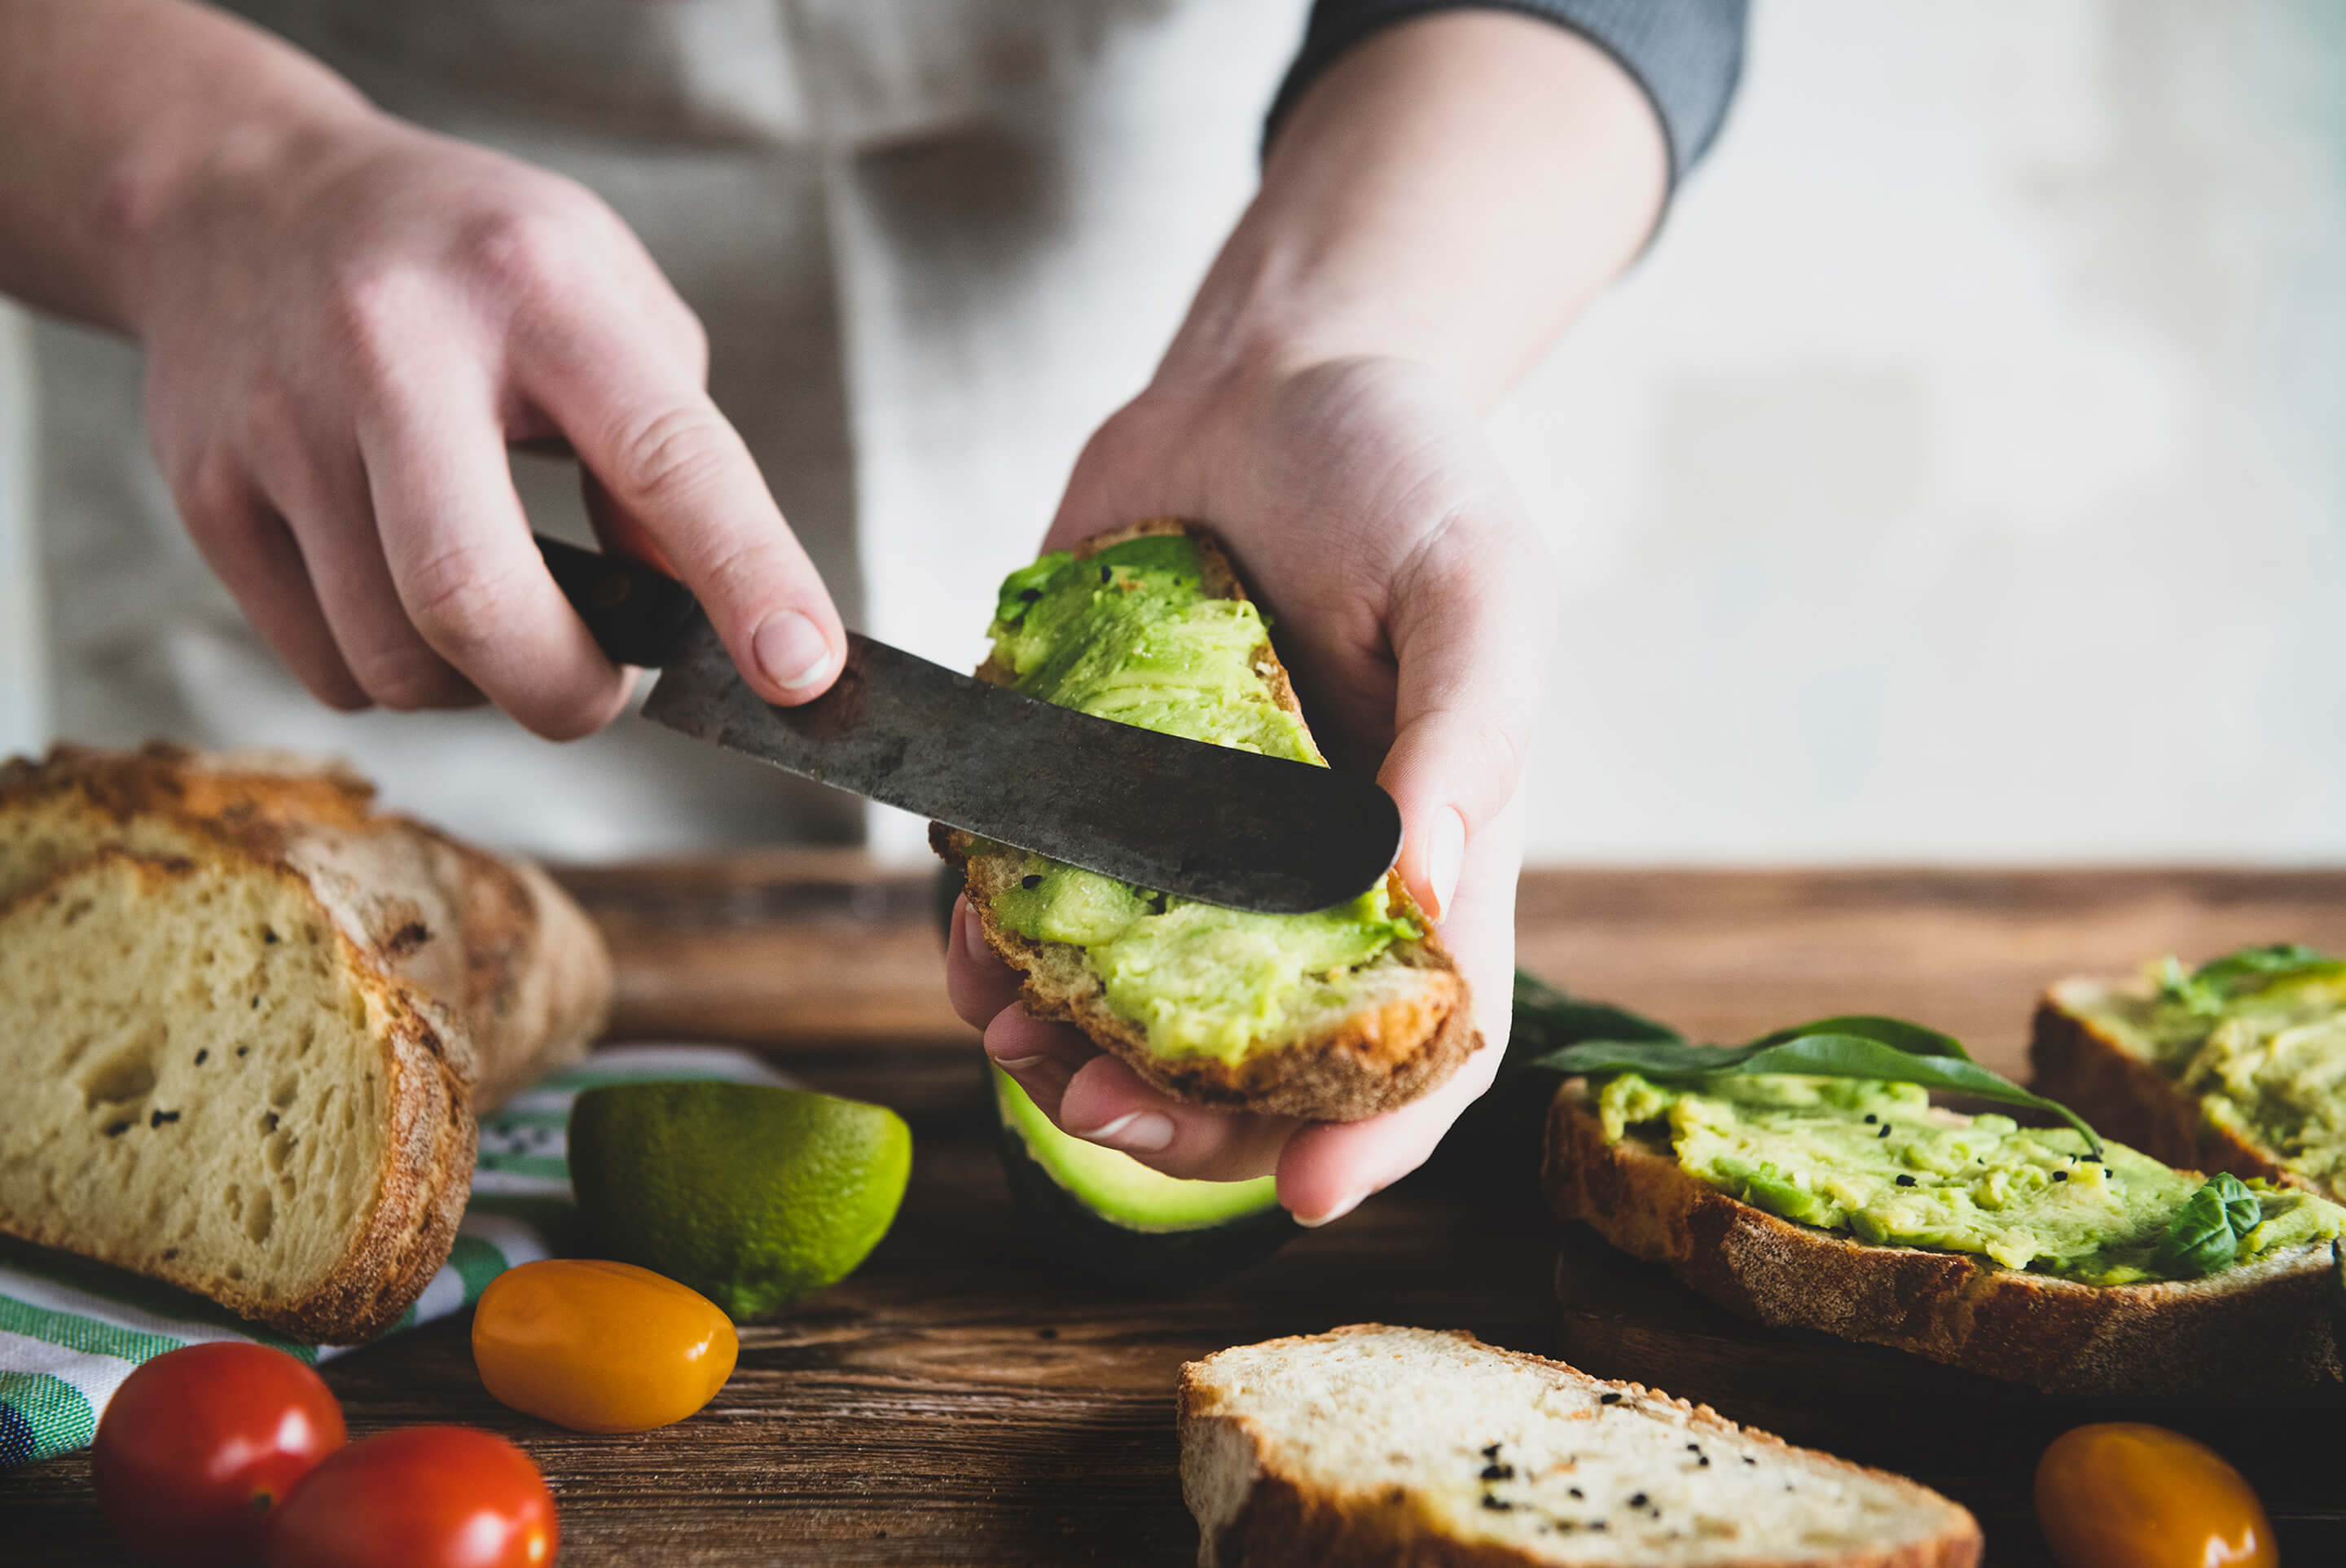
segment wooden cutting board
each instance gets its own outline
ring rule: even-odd
[[[894,1231],[859,1274],[785,1317],[745,1329],[738,1375],[706,1413],[677,1427],[619,1438],[563,1432],[496,1406],[474,1378],[461,1320],[398,1336],[327,1367],[355,1434],[425,1420],[481,1424],[520,1441],[544,1468],[562,1508],[562,1564],[1192,1563],[1197,1542],[1179,1494],[1170,1391],[1180,1361],[1232,1344],[1366,1319],[1453,1328],[1709,1401],[1729,1416],[1915,1475],[1974,1509],[1998,1568],[2047,1568],[2032,1520],[2028,1481],[2043,1441],[2083,1414],[1992,1387],[1955,1388],[1911,1358],[1744,1325],[1545,1217],[1525,1182],[1501,1191],[1434,1175],[1411,1179],[1255,1269],[1178,1300],[1126,1301],[1068,1283],[1022,1248],[990,1145],[974,1037],[944,1005],[931,877],[876,871],[855,856],[779,852],[575,871],[565,876],[609,934],[619,966],[619,1036],[741,1041],[814,1086],[896,1105],[914,1128],[913,1183]],[[1992,1066],[2018,1071],[2034,995],[2057,975],[2288,937],[2346,950],[2346,873],[1880,871],[1541,872],[1525,880],[1520,956],[1533,971],[1721,1040],[1841,1011],[1902,1013],[1959,1034]],[[2334,1419],[2266,1411],[2161,1413],[2218,1442],[2264,1490],[2290,1564],[2346,1562],[2346,1483],[2336,1477]],[[128,1563],[98,1521],[82,1458],[0,1475],[0,1562],[28,1565]]]

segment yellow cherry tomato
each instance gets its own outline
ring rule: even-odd
[[[2046,1448],[2036,1471],[2034,1497],[2044,1534],[2063,1568],[2277,1568],[2277,1552],[2269,1521],[2253,1490],[2236,1470],[2210,1449],[2178,1433],[2149,1424],[2120,1422],[2088,1425],[2067,1431]]]
[[[513,1408],[574,1430],[601,1433],[639,1431],[679,1421],[701,1409],[724,1385],[735,1366],[739,1341],[732,1323],[716,1305],[681,1284],[641,1268],[612,1261],[556,1259],[522,1265],[500,1274],[485,1289],[476,1308],[472,1337],[476,1369],[492,1397]]]

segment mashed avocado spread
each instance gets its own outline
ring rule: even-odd
[[[2106,1142],[2105,1160],[2089,1160],[2084,1137],[2073,1130],[2025,1128],[2001,1114],[1964,1116],[1931,1105],[1927,1089],[1908,1084],[1764,1074],[1707,1078],[1698,1089],[1668,1086],[1627,1072],[1603,1084],[1596,1106],[1608,1141],[1635,1128],[1668,1140],[1682,1168],[1709,1185],[1785,1219],[1852,1234],[1866,1243],[1976,1253],[2004,1266],[2106,1287],[2207,1272],[2172,1265],[2160,1247],[2203,1183],[2119,1145]],[[2346,1236],[2346,1211],[2307,1194],[2249,1184],[2260,1211],[2239,1239],[2232,1264],[2246,1264],[2286,1248]]]
[[[2346,964],[2300,948],[2245,949],[2186,975],[2171,959],[2153,970],[2154,987],[2148,996],[2112,996],[2092,1014],[2114,1034],[2197,1098],[2208,1120],[2271,1152],[2287,1169],[2333,1190],[2346,1190]]]
[[[996,662],[1011,673],[1014,688],[1038,698],[1148,729],[1324,766],[1301,722],[1280,708],[1259,659],[1270,638],[1256,606],[1207,596],[1196,548],[1180,535],[1129,539],[1079,562],[1067,553],[1050,554],[1005,580],[992,629]],[[1102,979],[1110,1008],[1145,1029],[1152,1051],[1167,1056],[1209,1055],[1233,1061],[1279,1039],[1290,1023],[1342,1000],[1348,974],[1419,931],[1409,920],[1391,913],[1382,885],[1351,903],[1304,916],[1244,913],[1133,888],[1091,872],[1029,854],[1019,881],[996,897],[992,910],[1001,922],[1028,938],[1081,946]]]

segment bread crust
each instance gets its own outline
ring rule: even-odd
[[[938,854],[966,876],[970,901],[989,948],[1025,977],[1021,1000],[1032,1016],[1073,1024],[1162,1093],[1188,1102],[1228,1109],[1339,1122],[1366,1119],[1414,1100],[1446,1080],[1482,1044],[1465,981],[1396,871],[1387,873],[1386,889],[1392,909],[1416,921],[1426,935],[1387,950],[1394,962],[1417,973],[1407,993],[1355,1012],[1332,1029],[1232,1062],[1208,1056],[1168,1057],[1150,1049],[1145,1029],[1109,1009],[1102,983],[1080,947],[1028,939],[999,922],[992,901],[1019,872],[1013,854],[973,853],[972,835],[933,822],[930,839]],[[1206,530],[1162,516],[1090,537],[1072,548],[1078,560],[1135,537],[1172,534],[1187,535],[1198,548],[1208,594],[1242,601],[1247,596],[1229,561]],[[1280,708],[1301,718],[1300,705],[1275,653],[1267,643],[1256,657]],[[994,684],[1009,684],[1011,674],[990,657],[975,674]]]
[[[1954,1367],[2066,1395],[2237,1400],[2298,1394],[2338,1385],[2342,1372],[2330,1308],[2338,1279],[2332,1247],[2303,1247],[2210,1278],[2102,1288],[2004,1268],[1967,1254],[1867,1245],[1851,1237],[1782,1219],[1713,1188],[1680,1167],[1668,1149],[1632,1137],[1608,1144],[1583,1079],[1561,1085],[1550,1109],[1543,1188],[1559,1217],[1586,1222],[1609,1242],[1640,1259],[1666,1264],[1681,1281],[1729,1309],[1772,1326],[1800,1327],[1908,1351]]]
[[[1231,1470],[1246,1471],[1244,1499],[1222,1528],[1200,1543],[1200,1568],[1543,1568],[1543,1561],[1499,1543],[1464,1543],[1427,1530],[1407,1497],[1334,1492],[1280,1471],[1269,1434],[1247,1415],[1221,1410],[1219,1393],[1203,1377],[1210,1358],[1183,1365],[1177,1399],[1184,1493],[1202,1519],[1201,1499],[1229,1486]],[[1843,1470],[1934,1502],[1950,1515],[1948,1528],[1931,1539],[1892,1549],[1841,1553],[1815,1557],[1738,1559],[1734,1568],[1975,1568],[1984,1547],[1978,1527],[1968,1512],[1907,1479],[1796,1448],[1771,1434],[1739,1426],[1712,1410],[1638,1384],[1591,1380],[1630,1397],[1678,1409],[1697,1436],[1739,1436],[1765,1447],[1824,1458]],[[1324,1334],[1285,1337],[1246,1349],[1266,1349],[1390,1332],[1387,1325],[1371,1323],[1341,1327]],[[1576,1377],[1586,1376],[1564,1363],[1486,1345],[1464,1329],[1439,1332],[1508,1359]]]
[[[2040,1000],[2032,1024],[2030,1056],[2033,1091],[2070,1106],[2098,1130],[2174,1166],[2267,1179],[2341,1202],[2340,1192],[2284,1167],[2270,1153],[2205,1115],[2199,1101],[2096,1023],[2084,1010],[2092,999],[2110,993],[2110,986],[2081,977],[2055,984]]]
[[[453,1013],[474,1058],[474,1105],[484,1111],[547,1072],[578,1060],[606,1023],[614,984],[610,960],[598,932],[577,905],[536,867],[484,852],[411,819],[373,809],[373,787],[339,764],[274,753],[203,754],[159,741],[130,753],[59,744],[38,764],[18,758],[0,765],[0,813],[53,813],[92,839],[146,853],[187,854],[208,843],[301,873],[346,934],[388,972],[405,980]]]
[[[386,973],[345,932],[304,877],[280,865],[266,869],[314,909],[362,993],[385,1084],[383,1136],[387,1155],[360,1222],[339,1256],[308,1289],[291,1298],[267,1302],[244,1283],[201,1271],[193,1259],[120,1256],[82,1235],[0,1209],[0,1232],[144,1274],[207,1296],[246,1317],[300,1339],[348,1344],[391,1329],[446,1261],[469,1194],[478,1132],[469,1104],[470,1053],[436,1019],[437,1008],[407,983]],[[150,886],[199,874],[195,860],[138,855],[111,847],[59,868],[37,885],[0,905],[0,923],[18,909],[34,907],[97,863],[124,866]]]

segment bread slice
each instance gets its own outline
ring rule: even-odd
[[[1971,1568],[1981,1557],[1982,1533],[1967,1511],[1918,1484],[1786,1443],[1638,1384],[1601,1381],[1560,1363],[1485,1346],[1469,1334],[1365,1324],[1225,1350],[1182,1368],[1178,1413],[1184,1495],[1200,1527],[1200,1568],[1282,1568],[1286,1565],[1509,1568],[1548,1563],[1680,1568]]]
[[[1390,908],[1416,921],[1425,936],[1396,943],[1347,978],[1340,1002],[1304,1013],[1235,1062],[1211,1056],[1171,1056],[1151,1050],[1145,1028],[1109,1007],[1102,981],[1084,949],[1075,945],[1028,939],[995,920],[992,901],[1018,879],[1025,862],[1020,851],[978,849],[970,835],[934,823],[931,840],[941,856],[966,874],[968,896],[989,947],[1025,977],[1021,998],[1033,1016],[1073,1023],[1158,1089],[1175,1097],[1210,1105],[1331,1121],[1360,1121],[1413,1100],[1444,1081],[1481,1044],[1464,980],[1395,871],[1386,878]],[[1241,601],[1247,596],[1226,556],[1204,529],[1158,517],[1092,537],[1073,547],[1078,560],[1135,537],[1185,533],[1197,547],[1209,596]],[[1279,708],[1300,718],[1300,703],[1269,643],[1258,651],[1255,665]],[[1012,673],[991,657],[975,673],[994,684],[1010,685]]]
[[[2178,1084],[2111,1023],[2113,1016],[2150,1001],[2147,982],[2112,982],[2081,976],[2055,983],[2040,1001],[2031,1027],[2031,1086],[2035,1092],[2071,1106],[2104,1133],[2171,1165],[2271,1181],[2300,1188],[2335,1202],[2346,1201],[2346,1193],[2331,1183],[2307,1177],[2282,1164],[2280,1156],[2207,1112],[2198,1098]]]
[[[2342,1369],[2330,1308],[2340,1274],[2331,1244],[2300,1247],[2198,1279],[2101,1288],[2000,1267],[1971,1254],[1867,1245],[1846,1235],[1788,1221],[1717,1190],[1680,1166],[1669,1147],[1631,1135],[1609,1143],[1585,1080],[1567,1080],[1551,1108],[1543,1186],[1559,1217],[1587,1222],[1605,1239],[1638,1258],[1667,1265],[1682,1282],[1730,1309],[1770,1325],[1802,1328],[1894,1348],[1988,1376],[2071,1395],[2245,1399],[2301,1392],[2340,1383]]]
[[[347,933],[308,880],[290,868],[221,852],[168,860],[107,848],[71,862],[0,907],[0,1076],[9,1084],[9,1111],[0,1120],[0,1231],[135,1270],[201,1293],[297,1338],[347,1343],[389,1329],[445,1260],[466,1199],[475,1145],[469,1046],[421,991],[388,972]]]
[[[349,937],[385,969],[444,1003],[470,1040],[477,1067],[474,1106],[484,1111],[544,1074],[576,1060],[603,1026],[612,990],[611,962],[597,931],[577,906],[536,866],[486,854],[415,821],[372,809],[372,787],[338,765],[280,754],[206,755],[158,742],[134,753],[58,746],[39,764],[17,759],[0,765],[0,902],[25,893],[63,867],[109,845],[144,855],[284,866],[306,879]]]

